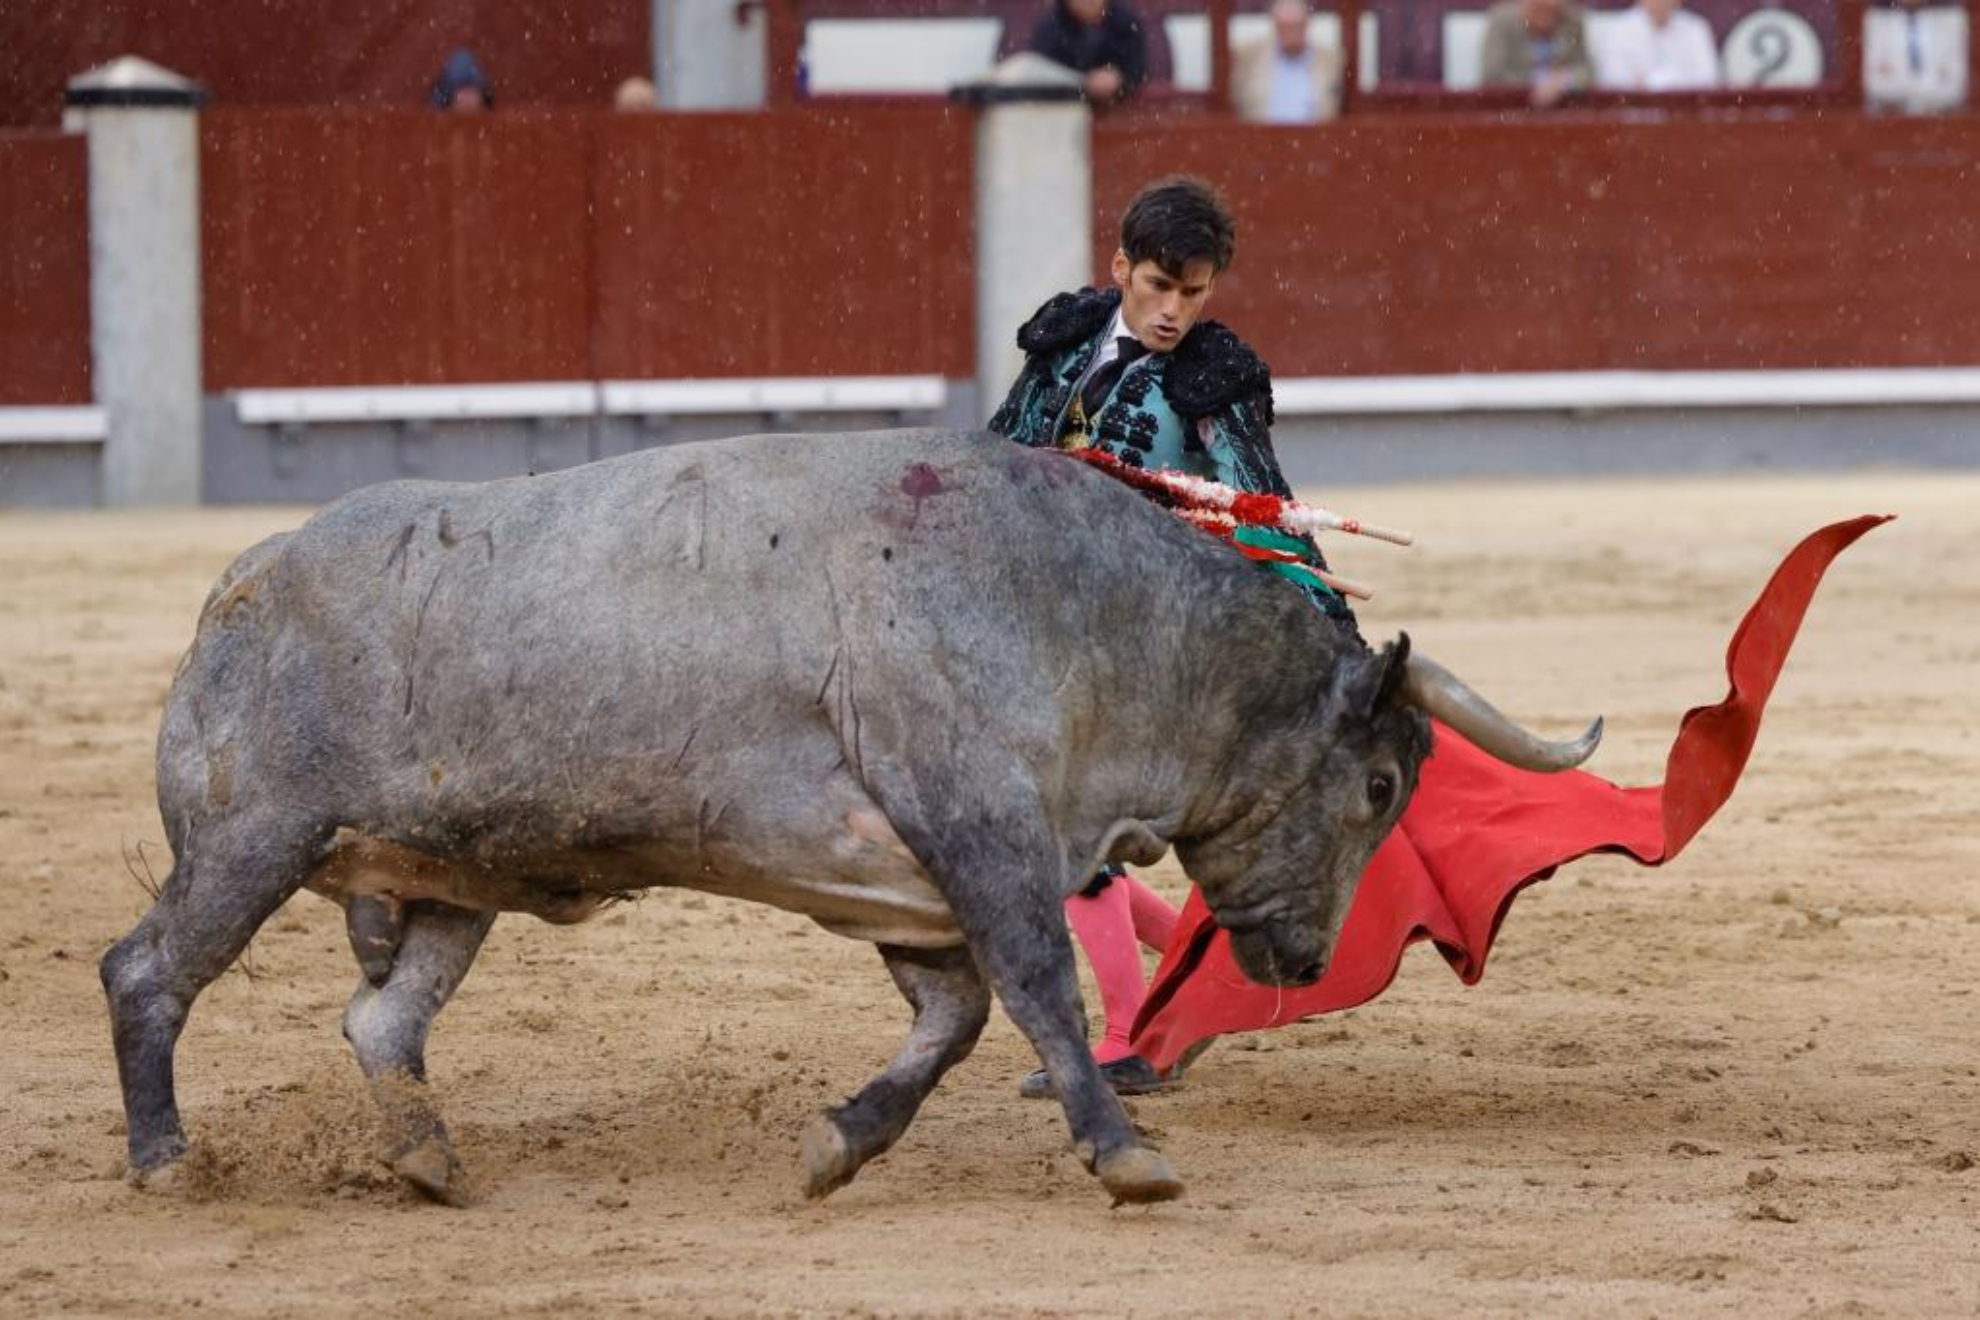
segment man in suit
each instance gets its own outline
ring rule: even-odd
[[[1271,34],[1241,45],[1232,51],[1232,103],[1238,115],[1247,121],[1267,123],[1309,123],[1332,118],[1338,113],[1341,89],[1341,60],[1337,51],[1313,41],[1310,31],[1311,11],[1308,0],[1275,0],[1270,10]]]
[[[1587,89],[1595,79],[1583,9],[1567,0],[1502,0],[1488,12],[1481,55],[1481,79],[1483,86],[1527,88],[1536,109],[1556,105],[1571,93]]]

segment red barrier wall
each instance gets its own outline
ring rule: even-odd
[[[651,0],[196,0],[8,0],[0,15],[0,124],[52,123],[59,119],[63,91],[70,77],[116,57],[137,54],[209,85],[222,106],[421,107],[445,57],[457,46],[474,50],[494,85],[498,106],[606,104],[616,83],[633,74],[651,75]]]
[[[210,112],[202,131],[206,388],[713,376],[936,373],[965,378],[973,372],[972,132],[965,114],[939,106],[842,114],[638,115],[590,113],[441,117],[417,113]]]
[[[500,118],[444,117],[415,112],[321,113],[217,110],[207,114],[202,126],[203,276],[206,387],[213,391],[246,386],[392,384],[589,378],[589,248],[587,146],[590,115],[506,114]]]
[[[202,134],[207,388],[788,374],[935,374],[973,374],[972,148],[967,114],[932,105],[705,116],[522,112],[477,121],[407,112],[208,112]],[[1680,369],[1980,365],[1980,120],[1879,120],[1836,114],[1779,121],[1386,118],[1301,129],[1258,129],[1207,121],[1098,127],[1096,274],[1111,251],[1119,209],[1142,180],[1186,168],[1223,185],[1241,217],[1240,253],[1212,308],[1258,345],[1281,376],[1632,368]],[[0,136],[0,404],[89,401],[85,160],[80,138]]]
[[[87,161],[80,137],[36,133],[0,134],[0,405],[87,404],[91,399]]]
[[[1281,376],[1639,368],[1787,368],[1980,364],[1980,147],[1980,125],[1966,119],[1902,120],[1833,115],[1769,122],[1375,119],[1302,129],[1263,130],[1213,122],[1174,123],[1153,134],[1126,122],[1096,128],[1096,272],[1115,247],[1119,212],[1142,181],[1184,169],[1221,185],[1241,220],[1239,257],[1217,288],[1214,314],[1253,340]]]
[[[974,372],[973,129],[966,113],[941,108],[608,118],[598,125],[598,372],[603,378],[929,373],[964,379]]]

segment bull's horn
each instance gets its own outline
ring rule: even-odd
[[[1555,772],[1580,766],[1594,752],[1602,736],[1603,721],[1598,717],[1580,738],[1564,742],[1547,741],[1522,728],[1443,667],[1419,653],[1408,654],[1402,693],[1403,699],[1452,728],[1492,756],[1518,768],[1542,772]]]

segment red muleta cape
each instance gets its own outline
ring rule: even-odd
[[[1365,1003],[1391,984],[1406,946],[1429,938],[1467,985],[1481,978],[1491,944],[1517,892],[1576,858],[1598,851],[1623,852],[1651,867],[1675,856],[1730,796],[1754,743],[1764,708],[1823,573],[1838,554],[1889,516],[1865,516],[1823,528],[1804,539],[1780,564],[1733,636],[1726,655],[1730,694],[1717,705],[1692,709],[1682,718],[1661,785],[1624,788],[1579,770],[1548,775],[1518,770],[1488,756],[1440,723],[1413,801],[1364,874],[1327,973],[1311,987],[1280,990],[1253,983],[1237,969],[1226,935],[1217,929],[1199,891],[1192,890],[1137,1021],[1132,1046],[1165,1072],[1195,1043],[1220,1034],[1264,1028]]]

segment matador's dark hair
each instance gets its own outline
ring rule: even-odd
[[[1235,253],[1236,223],[1213,186],[1200,179],[1184,175],[1161,179],[1141,189],[1122,216],[1120,245],[1132,265],[1150,259],[1169,275],[1180,278],[1187,264],[1207,258],[1218,273],[1228,267]]]

